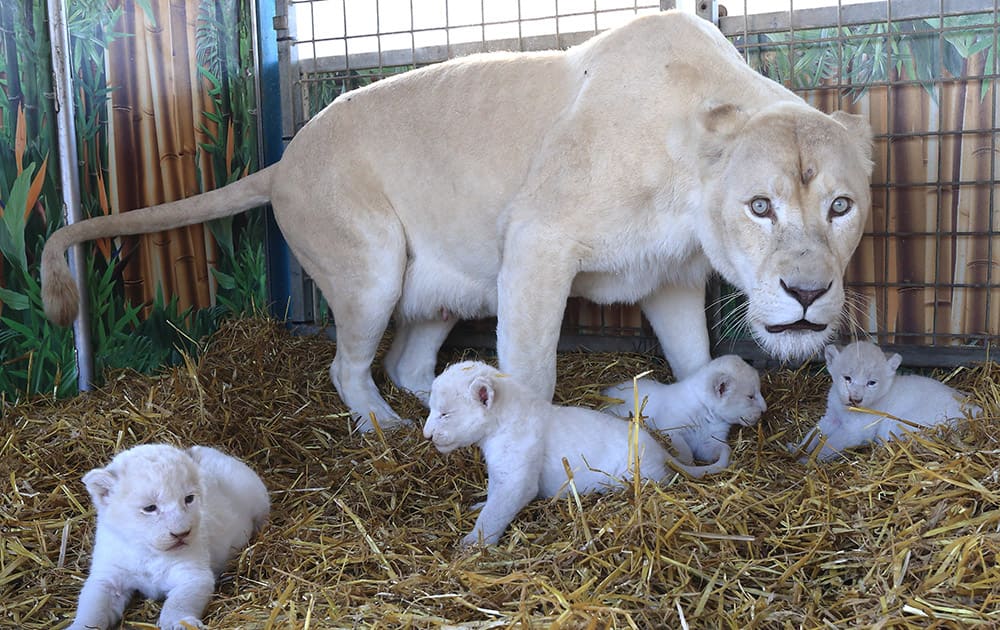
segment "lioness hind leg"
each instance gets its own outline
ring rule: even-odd
[[[396,323],[394,340],[384,360],[386,370],[390,378],[397,386],[410,392],[419,398],[424,405],[428,405],[431,385],[434,379],[438,351],[458,320],[454,316],[440,319],[400,321]]]
[[[331,381],[343,401],[349,408],[359,431],[366,432],[375,430],[370,416],[374,414],[381,428],[386,429],[409,423],[411,421],[401,419],[379,393],[371,374],[371,367],[378,341],[368,344],[369,338],[358,336],[351,325],[345,325],[337,320],[336,311],[334,315],[337,331],[337,351],[329,369]]]
[[[381,309],[371,304],[362,309],[360,303],[353,303],[350,308],[338,308],[331,304],[334,316],[337,345],[335,357],[330,366],[330,378],[342,400],[351,409],[358,431],[367,432],[374,430],[371,414],[375,416],[381,428],[385,429],[410,423],[400,418],[379,393],[372,377],[371,368],[381,336],[388,324],[392,306],[383,304]]]
[[[328,273],[313,275],[312,271],[307,267],[330,304],[336,329],[336,353],[329,370],[331,380],[342,400],[349,408],[357,423],[357,429],[366,433],[375,429],[370,417],[373,413],[382,429],[410,423],[400,418],[380,394],[372,378],[371,367],[380,341],[401,293],[405,254],[401,232],[397,242],[371,243],[372,247],[360,251],[340,252],[343,257],[363,262],[365,266],[350,273],[332,276]]]

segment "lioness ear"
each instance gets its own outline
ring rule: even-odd
[[[700,156],[703,167],[712,167],[719,161],[724,154],[727,147],[731,145],[730,140],[735,133],[742,129],[748,118],[747,114],[735,104],[727,103],[719,105],[712,105],[700,113],[698,122],[704,131],[700,148]]]
[[[705,110],[700,113],[700,121],[702,126],[706,131],[728,135],[732,134],[743,126],[747,119],[747,114],[736,105],[731,103],[727,103],[719,105],[711,105]]]
[[[486,377],[482,376],[476,376],[473,380],[470,386],[470,393],[473,399],[477,401],[487,408],[490,408],[493,402],[495,394],[492,381]]]
[[[873,143],[872,131],[870,123],[866,117],[841,111],[831,113],[831,117],[846,128],[851,136],[856,140],[857,145],[866,161],[871,162],[872,157]]]
[[[96,506],[103,507],[107,505],[109,497],[117,482],[116,476],[111,472],[104,468],[94,469],[85,474],[82,479],[93,501]]]
[[[887,358],[888,366],[892,371],[896,371],[900,367],[902,358],[898,353],[894,353]]]

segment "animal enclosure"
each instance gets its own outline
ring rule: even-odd
[[[222,576],[204,619],[211,628],[644,628],[997,627],[1000,623],[1000,423],[1000,367],[995,361],[937,372],[935,376],[970,394],[986,417],[851,455],[847,461],[802,464],[784,448],[815,427],[831,377],[805,369],[768,369],[760,374],[768,409],[756,425],[733,429],[731,467],[701,480],[675,476],[605,494],[532,501],[493,548],[462,550],[457,543],[473,526],[488,480],[479,454],[471,447],[443,456],[420,433],[427,410],[416,397],[394,386],[378,366],[375,377],[390,404],[416,426],[361,434],[328,376],[336,345],[326,337],[291,334],[283,321],[244,317],[227,319],[212,336],[193,335],[177,352],[181,361],[153,376],[110,368],[103,386],[86,395],[60,398],[57,386],[19,387],[17,399],[0,394],[0,628],[61,629],[70,623],[93,550],[94,512],[80,477],[124,449],[139,443],[212,444],[251,463],[271,492],[271,522]],[[995,179],[997,1],[913,0],[808,8],[807,0],[730,3],[720,24],[752,64],[796,89],[818,107],[867,113],[876,131],[875,211],[850,273],[862,329],[905,351],[904,368],[924,363],[965,362],[984,356],[997,324],[993,206]],[[274,23],[297,37],[284,40],[287,136],[330,98],[387,74],[483,48],[548,48],[570,45],[637,13],[660,10],[659,4],[596,0],[435,0],[441,15],[379,14],[392,0],[331,0],[343,14],[322,14],[320,1],[290,3]],[[636,308],[573,302],[566,315],[567,344],[615,352],[565,352],[558,355],[556,402],[592,408],[605,404],[601,389],[647,371],[664,383],[673,378],[664,362],[646,352],[655,342]],[[191,145],[212,156],[221,182],[248,170],[241,144],[220,133]],[[94,141],[81,164],[94,213],[102,213],[103,145]],[[35,348],[8,359],[1,347],[20,331],[0,324],[0,375],[16,368],[35,378],[44,353]],[[215,279],[225,298],[241,284],[234,261],[258,258],[256,245],[242,250],[237,239]],[[739,305],[726,301],[717,317],[718,354],[733,348],[752,358],[751,346],[725,318]],[[300,322],[323,323],[324,308],[304,278],[290,314]],[[27,185],[46,154],[33,142],[3,164]],[[170,33],[145,26],[182,15],[180,0],[146,0],[127,4],[157,8],[156,20],[132,20],[146,35]],[[149,628],[163,605],[136,601],[127,610],[123,628]],[[51,201],[49,219],[32,212],[29,246],[54,229],[59,205]],[[133,363],[155,356],[142,345],[106,344]],[[134,59],[79,46],[95,67]],[[78,90],[84,96],[127,98],[97,79]],[[6,284],[2,318],[31,312],[9,298],[22,286]],[[491,323],[470,323],[464,339],[492,343]],[[448,348],[437,366],[491,354]],[[7,13],[28,3],[0,1],[0,36],[9,36]],[[368,10],[361,30],[346,30],[352,7]],[[7,196],[2,219],[9,223],[23,216]],[[1,112],[6,133],[17,129],[15,110]],[[232,29],[222,20],[206,33],[213,40]],[[170,332],[174,320],[153,317],[150,327]],[[134,136],[136,146],[152,147],[153,130]],[[103,134],[99,106],[86,130]],[[233,85],[248,86],[243,69],[228,75]],[[4,276],[14,267],[0,238]],[[178,61],[159,51],[134,58]],[[40,316],[24,320],[53,335]],[[120,45],[139,46],[138,39],[122,35]],[[457,13],[468,6],[482,14],[477,18]],[[122,300],[104,299],[109,308],[124,309]],[[115,340],[137,336],[115,327]],[[104,32],[117,36],[122,28],[110,22]],[[710,302],[729,294],[720,284]],[[129,165],[141,172],[157,160]],[[388,336],[374,362],[381,367]],[[320,28],[345,26],[340,36]],[[253,104],[239,118],[252,121]]]
[[[997,248],[1000,242],[994,211],[997,182],[997,65],[998,13],[995,3],[985,0],[943,0],[931,2],[785,2],[781,0],[736,0],[718,4],[719,26],[755,69],[790,88],[822,111],[844,110],[868,116],[875,135],[875,166],[872,178],[873,208],[866,232],[848,271],[850,335],[873,334],[880,344],[900,351],[909,365],[953,365],[987,358],[990,339],[1000,331],[1000,284]],[[669,4],[632,1],[484,2],[365,3],[365,10],[346,0],[290,0],[279,7],[287,33],[282,46],[284,133],[286,138],[337,95],[399,72],[469,53],[492,50],[535,50],[568,47],[632,16],[657,11]],[[656,347],[655,338],[637,306],[600,306],[573,298],[564,318],[563,347],[609,350],[647,350]],[[730,314],[740,309],[740,297],[719,282],[707,297],[714,323],[715,353],[734,352],[760,360],[762,356]],[[307,277],[292,289],[291,319],[310,323],[325,322],[325,307]],[[491,321],[460,326],[452,341],[485,346],[493,344]],[[710,15],[714,5],[701,3]]]

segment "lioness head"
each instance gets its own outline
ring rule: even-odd
[[[782,359],[804,358],[821,349],[839,327],[844,305],[843,276],[850,257],[859,243],[870,210],[871,132],[866,120],[843,112],[827,115],[799,102],[781,102],[750,115],[731,105],[710,108],[701,119],[705,132],[701,149],[705,218],[700,227],[703,248],[716,270],[748,296],[746,323],[757,342],[772,355]]]
[[[184,548],[194,540],[200,523],[200,501],[202,494],[197,465],[186,451],[162,443],[137,446],[118,454],[107,467],[90,470],[82,479],[98,512],[98,528],[107,527],[114,530],[123,538],[136,546],[162,552],[170,552]]]

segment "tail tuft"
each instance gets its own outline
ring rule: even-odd
[[[41,287],[42,299],[45,313],[48,319],[59,326],[70,326],[75,319],[78,313],[79,292],[69,269],[65,256],[66,249],[50,238],[43,252],[41,264]]]

